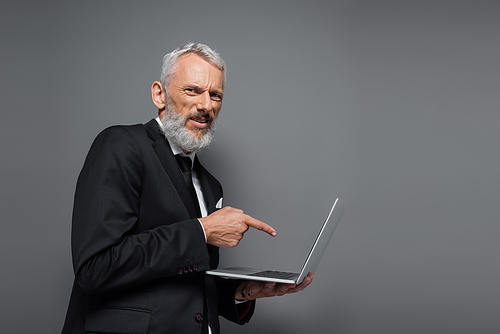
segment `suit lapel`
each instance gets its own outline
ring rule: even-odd
[[[210,214],[216,210],[215,194],[213,192],[214,187],[210,182],[209,177],[210,175],[207,170],[203,167],[199,161],[198,157],[196,156],[194,164],[194,167],[196,171],[198,179],[199,179],[204,197],[207,208],[208,214]]]
[[[176,159],[172,152],[167,140],[163,135],[156,120],[154,119],[144,125],[149,136],[153,141],[152,146],[156,153],[162,165],[181,198],[188,213],[191,218],[197,218],[195,206],[191,199],[187,185],[184,181]]]

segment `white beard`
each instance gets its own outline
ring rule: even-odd
[[[172,108],[169,102],[166,107],[165,114],[161,122],[163,126],[163,132],[166,138],[170,139],[181,147],[185,152],[197,152],[210,147],[215,138],[216,122],[215,118],[211,123],[209,127],[210,128],[197,130],[196,134],[185,127],[186,123],[191,117],[196,116],[191,114],[184,117],[181,116]],[[202,136],[199,136],[200,132]]]

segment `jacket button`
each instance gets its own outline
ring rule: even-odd
[[[197,323],[201,323],[203,320],[203,315],[200,313],[198,313],[195,315],[195,319]]]

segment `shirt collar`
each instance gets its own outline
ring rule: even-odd
[[[191,160],[193,164],[195,157],[196,154],[193,152],[189,154],[185,154],[182,149],[177,143],[173,142],[170,138],[166,137],[166,139],[167,139],[173,154],[176,155],[180,155],[184,157],[189,157]],[[164,130],[163,125],[159,117],[156,117],[156,120],[160,127]]]

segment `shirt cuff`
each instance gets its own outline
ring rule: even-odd
[[[205,242],[207,242],[206,234],[204,229],[203,225],[199,219],[197,219],[199,222],[203,232],[205,238]]]

